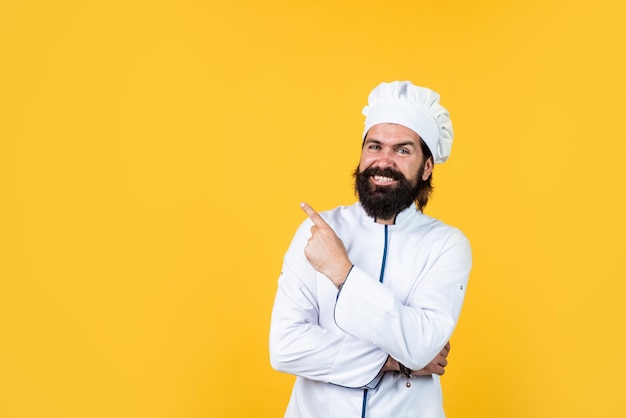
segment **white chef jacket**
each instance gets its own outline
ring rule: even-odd
[[[435,418],[444,417],[440,381],[437,375],[421,376],[410,380],[398,372],[380,373],[388,354],[412,370],[420,370],[433,360],[451,337],[460,313],[471,268],[471,250],[468,240],[460,231],[422,213],[412,206],[399,213],[393,226],[379,224],[366,214],[358,202],[348,207],[343,206],[320,214],[343,241],[353,266],[340,292],[329,279],[314,269],[305,258],[304,249],[311,234],[312,221],[308,218],[299,227],[285,256],[272,313],[270,332],[270,360],[274,369],[297,375],[285,418],[416,417]]]

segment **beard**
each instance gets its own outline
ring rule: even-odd
[[[362,207],[369,216],[375,219],[394,219],[398,213],[412,205],[417,198],[423,185],[422,176],[425,167],[420,167],[417,178],[416,184],[412,184],[403,174],[390,168],[382,168],[370,167],[359,173],[358,165],[353,175],[355,179],[355,189]],[[370,177],[377,175],[391,178],[398,181],[397,185],[389,186],[380,186],[370,183]]]

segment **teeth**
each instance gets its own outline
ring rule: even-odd
[[[382,182],[391,182],[395,179],[391,178],[382,176],[375,175],[374,178],[376,180]]]

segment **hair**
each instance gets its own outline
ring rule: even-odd
[[[432,173],[424,182],[421,178],[425,165],[428,160],[429,159],[433,160],[433,166],[434,162],[433,156],[430,150],[424,141],[420,137],[420,145],[422,152],[423,156],[423,160],[422,165],[419,171],[417,180],[420,186],[417,194],[416,201],[419,210],[423,212],[424,207],[426,206],[431,195],[434,187],[432,185]]]

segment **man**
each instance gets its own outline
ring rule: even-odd
[[[422,213],[432,189],[431,180],[434,164],[444,162],[449,156],[453,134],[448,112],[439,104],[439,94],[406,81],[379,84],[369,95],[369,104],[362,110],[366,118],[360,162],[355,172],[355,187],[360,202],[319,214],[304,202],[301,206],[309,218],[298,229],[285,257],[272,314],[270,334],[270,360],[274,369],[297,375],[285,418],[339,417],[395,417],[444,417],[439,377],[447,363],[448,343],[459,316],[471,267],[470,243],[460,231]]]

